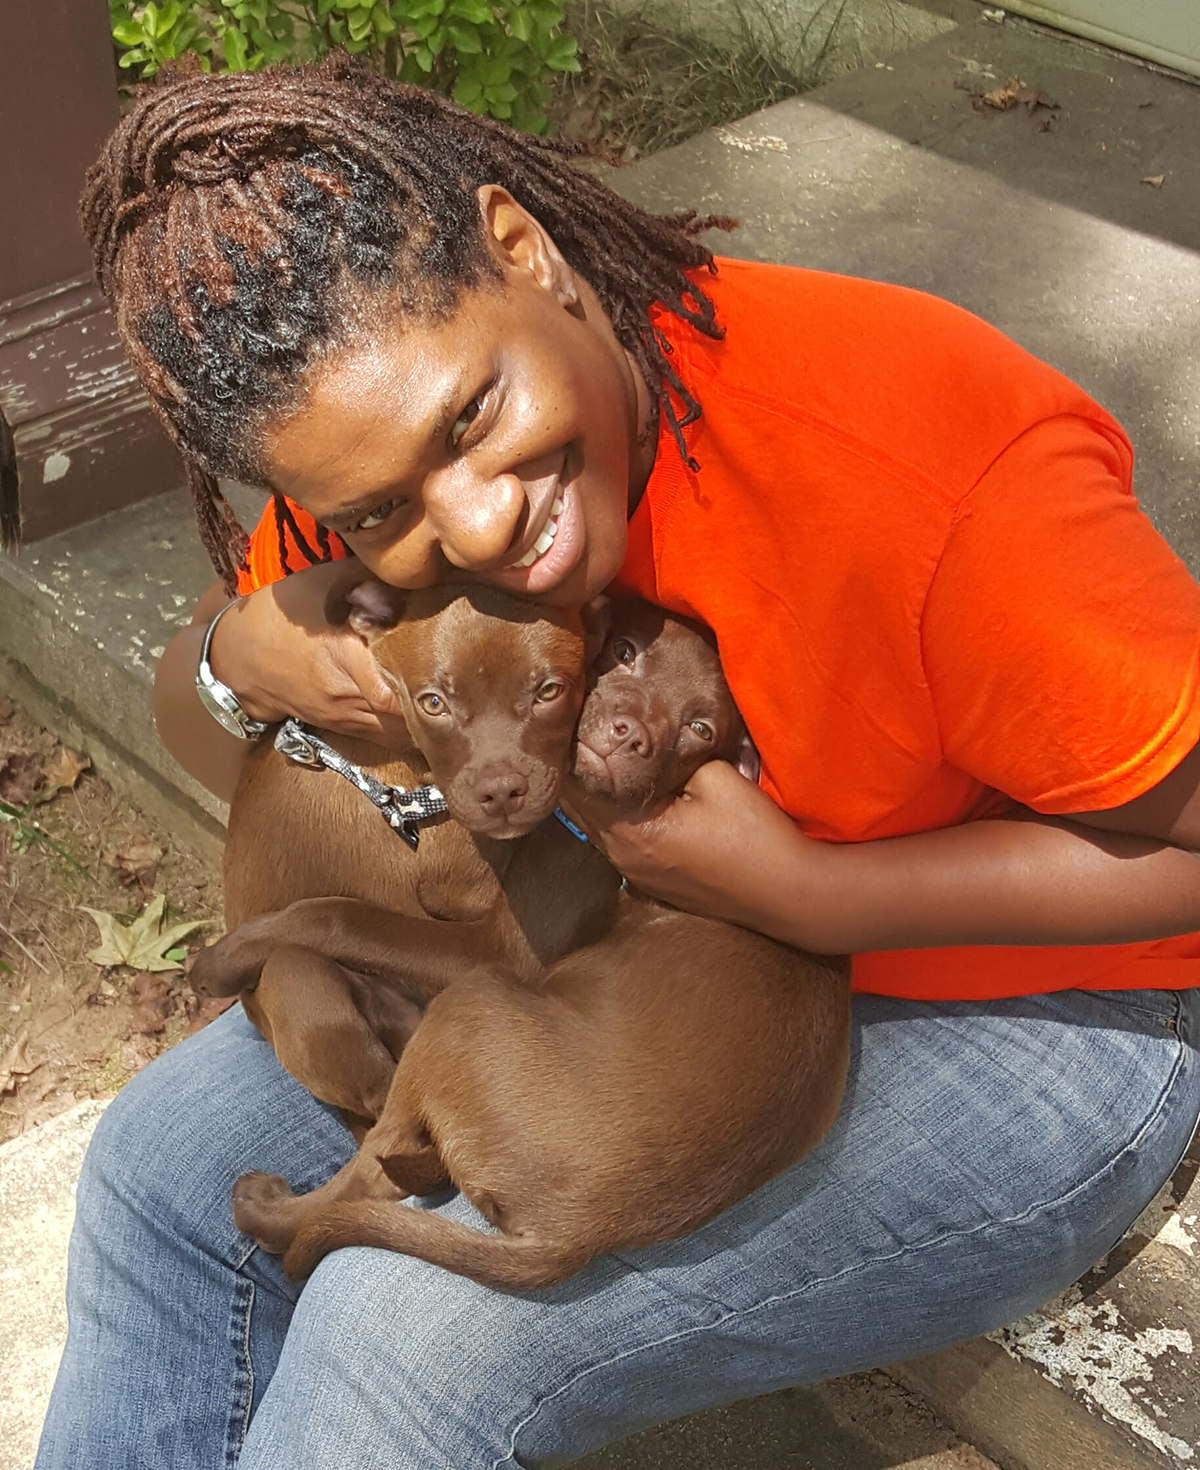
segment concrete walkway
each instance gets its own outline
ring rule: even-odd
[[[1139,452],[1138,495],[1169,539],[1200,573],[1200,88],[1029,25],[974,16],[922,48],[645,161],[616,178],[621,188],[654,209],[702,207],[738,213],[744,228],[715,248],[750,256],[879,277],[937,292],[979,313],[1079,381],[1127,425]],[[979,1463],[964,1440],[991,1454],[1006,1470],[1133,1470],[1194,1465],[1200,1452],[1200,1195],[1195,1154],[1122,1248],[1063,1299],[998,1337],[880,1374],[743,1405],[651,1433],[593,1462],[609,1466],[721,1465],[723,1470]],[[149,730],[149,669],[207,579],[183,494],[131,508],[0,563],[0,689],[8,687],[76,744],[86,745],[101,770],[142,802],[204,842],[218,842],[220,811],[204,800],[157,747]],[[978,95],[1015,79],[1059,106],[992,111]],[[34,1335],[26,1402],[43,1392],[50,1340]],[[10,1147],[31,1163],[61,1135],[35,1135]],[[941,1423],[900,1394],[898,1380],[917,1390],[941,1416]],[[68,1207],[60,1194],[44,1205],[59,1234]]]

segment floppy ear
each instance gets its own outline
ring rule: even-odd
[[[581,618],[584,630],[585,646],[585,660],[588,667],[598,658],[603,649],[611,628],[612,610],[610,598],[601,593],[581,608]]]
[[[345,595],[349,610],[347,620],[352,629],[369,644],[396,626],[403,616],[407,596],[406,592],[370,578],[353,588]]]
[[[761,758],[748,732],[743,725],[740,734],[734,746],[731,762],[742,776],[757,784],[761,773]]]

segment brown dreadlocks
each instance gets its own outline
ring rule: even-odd
[[[87,178],[81,213],[101,287],[114,308],[125,347],[168,431],[183,451],[201,535],[214,566],[232,590],[247,539],[216,483],[219,474],[262,485],[261,443],[264,425],[295,403],[306,367],[346,338],[375,293],[386,291],[394,310],[436,318],[450,314],[461,292],[498,275],[485,241],[474,190],[485,182],[502,185],[544,225],[569,263],[595,290],[623,346],[632,354],[683,454],[682,427],[699,416],[700,406],[671,366],[669,342],[650,323],[655,302],[711,337],[721,336],[711,300],[684,273],[713,261],[696,237],[731,220],[691,212],[661,217],[641,211],[571,164],[579,148],[520,133],[422,89],[392,84],[340,56],[311,67],[180,77],[148,90],[114,132]],[[329,554],[329,536],[322,531],[313,560]]]

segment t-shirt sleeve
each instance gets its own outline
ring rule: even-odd
[[[1064,415],[1043,421],[1024,433],[992,464],[962,503],[932,578],[922,618],[922,656],[945,759],[986,784],[1041,812],[1068,813],[1111,808],[1139,797],[1163,779],[1200,740],[1200,587],[1138,507],[1130,487],[1132,455],[1124,436],[1084,417]]]

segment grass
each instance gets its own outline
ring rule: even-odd
[[[599,147],[627,161],[675,145],[706,129],[739,118],[817,85],[839,25],[844,0],[835,0],[817,10],[800,43],[789,50],[777,39],[766,13],[752,25],[747,11],[735,6],[729,45],[720,45],[699,36],[669,32],[639,16],[619,13],[595,0],[578,0],[568,7],[567,31],[578,39],[581,73],[562,82],[552,114],[558,136]]]

